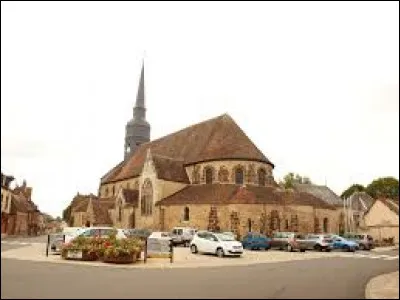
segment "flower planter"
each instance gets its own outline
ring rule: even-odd
[[[105,263],[125,264],[128,264],[133,263],[137,261],[137,254],[133,254],[134,255],[113,256],[115,255],[104,255],[102,259]]]
[[[94,261],[98,259],[98,256],[96,252],[90,252],[87,250],[64,250],[62,256],[64,259],[71,260],[90,261]]]

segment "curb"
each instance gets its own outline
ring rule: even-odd
[[[388,273],[374,277],[370,279],[366,286],[365,291],[365,299],[399,299],[399,271]]]

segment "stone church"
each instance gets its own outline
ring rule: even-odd
[[[74,226],[109,225],[124,228],[149,228],[155,230],[167,231],[176,226],[188,226],[202,229],[232,231],[242,235],[249,231],[255,231],[269,234],[274,231],[323,232],[339,232],[341,224],[341,205],[339,201],[326,201],[323,197],[295,189],[286,190],[279,187],[273,177],[274,165],[256,146],[227,113],[188,127],[155,140],[150,140],[150,124],[146,119],[144,66],[142,66],[137,96],[132,119],[126,124],[126,131],[123,160],[101,178],[98,195],[77,195],[69,206]]]

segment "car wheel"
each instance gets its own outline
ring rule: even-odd
[[[300,252],[305,252],[307,250],[305,249],[300,249]]]
[[[328,248],[325,249],[326,252],[330,252],[332,250]]]
[[[217,256],[220,257],[224,257],[224,252],[222,248],[217,248],[216,253]]]
[[[322,251],[322,247],[318,244],[316,245],[314,246],[316,247],[314,247],[316,251],[322,252],[320,251]]]
[[[292,246],[289,244],[287,244],[287,250],[288,252],[292,252],[293,250]]]
[[[193,245],[189,248],[191,249],[191,253],[195,254],[198,253],[197,246],[195,245]]]

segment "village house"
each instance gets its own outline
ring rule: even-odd
[[[377,198],[373,203],[365,214],[361,223],[361,226],[364,231],[374,237],[375,240],[381,241],[389,239],[393,239],[393,242],[397,244],[399,243],[399,199]]]
[[[127,228],[137,227],[158,230],[170,230],[175,226],[189,226],[201,229],[232,231],[241,234],[250,231],[270,232],[276,230],[307,232],[338,232],[343,221],[342,202],[333,202],[318,195],[294,189],[290,190],[281,189],[276,183],[273,175],[274,165],[256,146],[229,115],[225,114],[190,126],[156,140],[150,141],[150,125],[146,119],[144,76],[143,66],[132,120],[127,123],[124,147],[124,159],[109,171],[101,178],[98,195],[76,195],[67,209],[69,221],[73,226],[108,225]]]
[[[8,176],[1,173],[1,196],[2,200],[1,213],[1,231],[2,235],[37,235],[39,230],[40,212],[39,210],[31,198],[32,192],[32,188],[27,186],[24,179],[22,186],[17,186],[13,189],[9,186],[14,179],[14,176]]]

